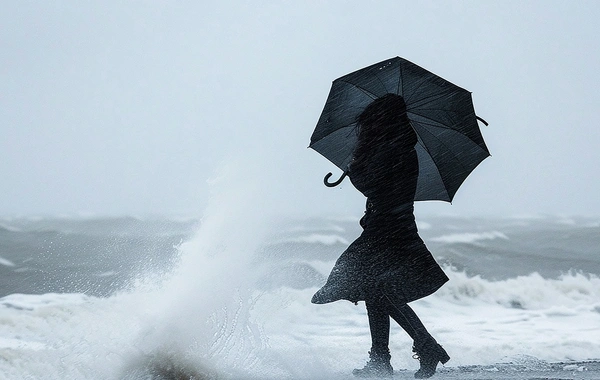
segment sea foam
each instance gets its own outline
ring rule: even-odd
[[[491,232],[471,233],[461,233],[444,235],[437,237],[431,238],[430,240],[435,242],[450,243],[474,243],[478,241],[486,240],[503,239],[509,239],[504,233],[497,231],[489,231]]]

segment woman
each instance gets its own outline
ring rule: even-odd
[[[344,299],[353,302],[365,300],[372,341],[369,360],[364,368],[352,371],[357,377],[391,377],[393,373],[389,350],[390,316],[410,335],[414,342],[413,349],[420,361],[420,368],[415,374],[415,378],[429,378],[435,373],[438,362],[445,363],[450,359],[447,353],[428,332],[408,303],[432,294],[449,280],[419,237],[413,213],[413,205],[419,169],[416,149],[417,137],[407,116],[404,99],[400,95],[388,94],[371,103],[358,118],[358,141],[347,173],[354,186],[367,197],[366,211],[360,222],[363,232],[338,259],[326,283],[312,298],[313,303],[322,304]]]

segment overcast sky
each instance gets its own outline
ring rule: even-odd
[[[496,215],[550,214],[600,216],[600,2],[596,1],[197,1],[182,2],[140,1],[54,1],[3,1],[0,19],[0,216],[37,215],[141,215],[158,214],[201,215],[211,191],[210,179],[220,175],[220,168],[233,163],[247,169],[232,186],[245,186],[249,172],[261,185],[261,208],[288,213],[332,215],[360,215],[364,198],[346,181],[337,189],[322,186],[323,174],[337,169],[307,145],[334,78],[397,55],[407,59],[472,92],[477,114],[491,124],[481,130],[492,154],[465,182],[451,205],[440,202],[419,203],[417,212]]]

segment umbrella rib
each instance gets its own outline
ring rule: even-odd
[[[414,113],[416,114],[414,115],[418,115],[432,122],[417,121],[413,120],[413,122],[432,127],[437,128],[445,129],[455,131],[460,133],[459,131],[446,125],[442,124],[436,124],[436,121],[432,119],[422,115]]]
[[[466,135],[455,130],[452,130],[458,132],[459,134],[463,136],[477,147],[485,151],[482,147]],[[454,154],[449,148],[448,150],[456,160],[465,171],[469,171],[468,170],[462,163],[458,158],[456,154]],[[426,132],[438,141],[440,141],[441,145],[447,146],[447,144],[443,143],[443,140],[442,140],[429,131],[429,130],[425,129]],[[429,153],[429,149],[426,149],[428,153]]]
[[[443,191],[449,199],[453,198],[450,195],[443,177],[438,167],[426,146],[422,143],[420,143],[420,144],[431,158],[432,162],[434,162],[433,168],[434,167],[441,181],[442,185]]]
[[[430,121],[432,123],[422,123],[424,124],[442,128],[455,130],[456,129],[450,127],[432,118],[420,113],[413,111],[408,111],[411,113],[418,116]],[[447,112],[451,112],[455,113],[457,112],[442,109],[438,109],[438,110]],[[435,123],[439,123],[443,125],[441,125],[433,124]]]
[[[458,111],[454,109],[442,108],[427,108],[419,107],[418,110],[421,111],[442,111],[448,113],[454,113],[454,114],[458,113]]]
[[[387,91],[387,87],[385,83],[378,75],[374,75],[374,76],[380,83],[383,88]],[[372,98],[375,99],[380,98],[374,94],[371,95],[375,96]],[[389,65],[393,63],[394,62],[390,61],[386,64]]]
[[[461,135],[467,139],[471,142],[476,145],[482,149],[484,149],[483,147],[472,138],[465,134],[457,130],[444,125],[437,125],[432,123],[428,123],[419,121],[417,123],[435,128],[437,128],[449,130],[457,133]],[[427,118],[427,119],[432,120],[432,119]]]
[[[422,79],[421,80],[418,86],[412,92],[409,97],[411,97],[416,94],[417,94],[420,87],[427,82],[426,80]],[[411,101],[411,103],[415,103],[417,101]],[[424,99],[420,99],[419,101],[423,100]],[[423,98],[426,99],[428,98]],[[433,96],[435,96],[434,94]],[[406,100],[406,97],[405,98]]]
[[[366,89],[360,86],[350,82],[342,79],[341,81],[355,87],[366,94],[367,95],[371,98],[373,99],[377,99],[378,98],[377,96]]]
[[[425,102],[425,105],[426,104],[432,100],[430,99],[439,98],[448,95],[455,91],[454,89],[448,89],[445,91],[439,92],[415,101],[411,101],[411,108],[415,103],[420,102]],[[426,81],[422,81],[421,83],[413,93],[413,94],[417,92],[418,88]]]
[[[382,86],[387,92],[387,88],[386,85],[382,79],[377,75],[375,75],[375,76]],[[378,98],[377,95],[376,98]]]
[[[433,158],[430,151],[427,147],[422,141],[422,138],[419,142],[419,143],[423,149],[427,152],[427,154],[431,159],[434,164],[433,166],[437,172],[438,173],[438,177],[441,179],[443,186],[444,191],[448,197],[450,199],[450,195],[447,188],[442,175],[437,165],[437,164]]]
[[[332,134],[346,128],[351,128],[347,136],[351,136],[349,135],[353,132],[352,131],[356,130],[357,123],[356,122],[352,122],[352,123],[345,125],[335,129],[319,138],[319,139],[313,142],[308,146],[311,147],[316,143],[326,138]],[[355,126],[352,128],[350,127]]]
[[[396,94],[400,95],[402,96],[404,100],[406,100],[404,96],[404,71],[402,65],[399,65],[399,69],[400,73],[399,74],[400,80],[397,87]]]

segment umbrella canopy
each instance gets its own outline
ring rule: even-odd
[[[484,121],[476,116],[470,92],[400,57],[395,57],[343,76],[334,81],[322,113],[311,137],[310,147],[321,154],[345,172],[351,160],[357,141],[357,118],[372,101],[389,93],[397,94],[403,97],[406,104],[408,118],[418,137],[416,148],[419,162],[419,173],[415,201],[432,200],[439,200],[451,202],[457,190],[466,178],[480,162],[490,155],[479,129],[477,119]]]

